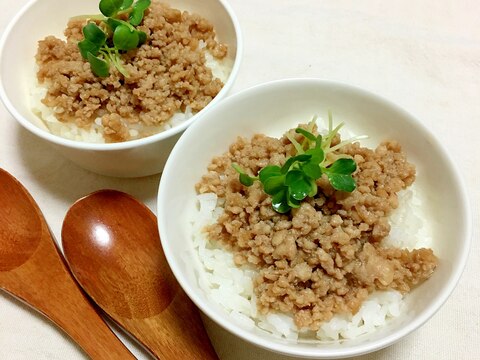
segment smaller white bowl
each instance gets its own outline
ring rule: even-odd
[[[231,96],[206,114],[201,121],[193,124],[184,134],[174,148],[167,162],[161,180],[158,197],[158,221],[162,244],[167,259],[178,281],[189,296],[205,314],[230,332],[252,343],[275,352],[298,357],[321,359],[335,359],[360,355],[381,349],[399,340],[418,328],[437,312],[456,286],[466,262],[471,240],[471,215],[466,191],[457,169],[447,152],[422,123],[395,105],[375,95],[352,86],[313,79],[291,79],[261,85]],[[345,128],[356,134],[366,134],[371,138],[361,143],[373,148],[385,139],[395,139],[399,141],[411,162],[415,164],[417,169],[416,185],[426,196],[427,201],[422,205],[429,209],[428,224],[432,228],[433,242],[432,247],[439,260],[439,265],[431,278],[408,294],[405,299],[406,308],[398,318],[371,334],[343,342],[321,343],[292,342],[243,328],[229,318],[228,314],[210,300],[199,286],[195,273],[203,271],[194,259],[185,261],[185,252],[193,253],[192,231],[190,224],[196,205],[195,185],[206,172],[207,166],[213,157],[223,154],[238,136],[250,137],[257,132],[277,137],[301,122],[308,122],[314,114],[325,117],[329,108],[333,114],[335,123],[345,122]]]
[[[121,143],[95,144],[73,141],[51,134],[32,111],[29,100],[30,89],[35,80],[35,56],[37,49],[37,42],[49,35],[61,37],[69,18],[79,15],[99,13],[97,0],[69,1],[67,5],[64,0],[31,0],[14,18],[8,26],[0,41],[0,97],[7,109],[16,120],[29,131],[52,145],[66,157],[80,166],[91,171],[105,175],[121,177],[136,177],[150,175],[161,172],[168,156],[175,143],[186,128],[227,95],[237,76],[243,51],[242,37],[238,20],[227,2],[223,0],[168,0],[167,3],[172,7],[196,13],[206,18],[214,25],[219,40],[228,45],[229,52],[228,56],[233,65],[229,78],[220,92],[204,109],[182,124],[157,134],[141,139]]]

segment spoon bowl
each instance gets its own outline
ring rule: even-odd
[[[127,194],[111,190],[102,190],[77,201],[69,210],[64,220],[62,231],[62,239],[65,256],[76,279],[93,300],[116,322],[128,331],[156,357],[164,359],[218,359],[205,331],[197,309],[181,289],[175,279],[164,256],[159,237],[156,217],[148,208]]]
[[[25,188],[9,173],[0,168],[0,198],[2,202],[0,209],[0,288],[39,311],[63,330],[93,359],[135,359],[128,350],[113,333],[84,295],[69,272],[38,206]]]

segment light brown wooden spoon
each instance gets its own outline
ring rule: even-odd
[[[69,272],[38,206],[25,188],[9,173],[0,168],[0,288],[11,294],[40,312],[66,332],[92,359],[136,359],[113,333],[86,297]]]
[[[65,256],[75,277],[92,299],[115,321],[129,332],[155,356],[164,360],[176,359],[218,359],[206,333],[197,308],[180,288],[168,265],[161,247],[156,217],[146,206],[127,194],[112,190],[102,190],[77,201],[69,210],[64,220],[62,231],[62,239]]]

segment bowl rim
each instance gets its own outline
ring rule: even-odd
[[[139,147],[150,144],[173,137],[187,129],[190,125],[198,120],[208,111],[227,96],[233,85],[237,77],[243,57],[243,37],[239,21],[231,5],[225,0],[215,0],[225,9],[233,25],[236,38],[236,53],[231,71],[226,82],[220,91],[206,107],[181,124],[161,132],[144,138],[115,143],[90,143],[68,139],[53,134],[36,126],[20,114],[10,100],[5,89],[1,75],[0,78],[0,98],[8,111],[16,121],[20,123],[23,127],[41,138],[55,144],[75,149],[99,151],[107,151],[126,150]],[[13,18],[8,24],[3,33],[0,39],[0,70],[1,72],[6,43],[17,23],[30,8],[41,0],[29,0]]]
[[[274,352],[292,356],[307,358],[324,358],[336,359],[362,355],[384,348],[403,338],[426,323],[443,305],[452,293],[458,283],[466,265],[471,246],[472,232],[472,216],[471,209],[464,180],[456,164],[450,154],[431,131],[418,119],[396,104],[372,92],[347,83],[316,78],[286,78],[259,84],[241,91],[228,97],[211,112],[213,113],[229,106],[229,104],[256,92],[261,94],[273,88],[298,84],[319,84],[326,86],[342,87],[347,90],[359,93],[384,104],[399,113],[415,126],[431,137],[432,144],[449,165],[455,183],[461,196],[461,202],[465,215],[465,235],[462,249],[459,254],[459,261],[453,265],[453,270],[448,283],[443,286],[438,297],[432,302],[428,308],[411,322],[394,332],[382,338],[362,344],[357,344],[341,349],[302,348],[298,349],[287,344],[276,343],[244,329],[233,322],[216,316],[209,302],[203,300],[197,295],[197,291],[188,285],[186,278],[177,263],[172,249],[169,245],[169,235],[164,231],[166,219],[162,214],[167,192],[165,184],[174,180],[169,178],[170,170],[175,167],[174,160],[183,144],[187,144],[197,127],[207,126],[208,122],[196,123],[186,130],[174,147],[167,161],[160,181],[157,202],[158,225],[162,246],[167,260],[177,280],[183,289],[200,310],[221,327],[244,340],[260,347]]]

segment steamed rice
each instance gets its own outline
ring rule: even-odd
[[[223,210],[221,202],[214,193],[205,193],[197,196],[198,209],[192,222],[193,246],[193,254],[185,254],[187,263],[191,263],[192,259],[196,260],[195,273],[199,286],[213,303],[217,304],[228,314],[230,319],[246,330],[265,333],[295,341],[330,341],[352,339],[362,335],[369,334],[401,315],[404,310],[404,299],[401,293],[394,290],[373,292],[363,303],[356,315],[348,314],[335,315],[330,321],[323,323],[317,332],[306,330],[299,331],[295,324],[292,316],[280,313],[270,313],[264,316],[258,312],[252,281],[258,272],[248,267],[239,268],[234,262],[232,253],[224,249],[216,242],[210,241],[202,230],[206,226],[214,223]],[[409,188],[398,193],[399,207],[390,216],[391,234],[383,240],[385,245],[410,249],[431,246],[432,240],[431,230],[427,226],[426,216],[422,207],[423,201],[422,194],[417,188],[415,183]]]

